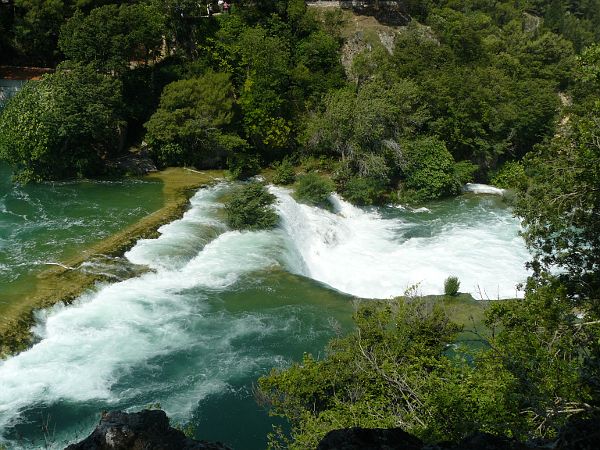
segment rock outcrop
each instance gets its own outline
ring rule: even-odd
[[[318,445],[317,450],[545,450],[549,449],[560,450],[595,450],[600,449],[600,417],[579,420],[573,420],[567,424],[555,441],[536,444],[525,444],[514,439],[483,433],[475,433],[456,443],[425,444],[421,440],[399,428],[385,429],[375,429],[353,428],[333,430],[326,435]]]
[[[130,153],[124,156],[106,161],[106,165],[110,173],[117,174],[127,174],[139,176],[148,174],[148,173],[157,171],[157,167],[149,156],[146,151],[143,150],[138,153]]]
[[[350,429],[344,429],[334,430],[330,432],[322,439],[316,450],[366,450],[370,449],[393,450],[399,449],[406,450],[418,450],[422,449],[423,445],[422,441],[399,428],[385,429],[348,428]]]
[[[435,445],[424,444],[421,440],[399,428],[387,429],[374,429],[351,428],[330,431],[319,444],[317,450],[535,450],[535,447],[529,447],[519,442],[507,438],[495,436],[484,433],[478,433],[470,436],[457,443],[442,443]]]
[[[194,440],[186,437],[182,431],[172,428],[169,424],[169,420],[164,411],[160,410],[143,410],[136,413],[128,413],[117,411],[103,413],[99,424],[89,437],[78,443],[70,445],[64,450],[232,450],[221,443],[212,443]]]

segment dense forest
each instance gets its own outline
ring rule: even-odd
[[[17,181],[24,182],[107,175],[107,161],[134,148],[148,154],[158,166],[185,165],[201,169],[227,167],[233,178],[247,178],[270,166],[281,184],[292,183],[297,171],[327,174],[326,181],[312,173],[303,178],[307,191],[322,183],[356,204],[421,202],[459,193],[464,182],[480,181],[515,190],[514,211],[523,220],[525,240],[533,255],[524,300],[496,302],[487,312],[486,327],[476,348],[452,347],[460,330],[437,306],[416,296],[362,304],[355,313],[355,331],[332,341],[324,359],[310,356],[286,370],[276,370],[259,381],[258,398],[276,414],[288,419],[292,430],[278,429],[271,438],[272,448],[314,448],[328,430],[343,427],[403,427],[427,441],[457,440],[477,430],[521,439],[552,438],[572,419],[600,416],[600,0],[439,0],[403,2],[409,21],[398,29],[392,49],[377,41],[364,46],[346,67],[341,63],[346,41],[344,12],[336,8],[309,8],[300,0],[239,1],[233,4],[231,13],[207,17],[205,7],[192,1],[15,0],[0,4],[0,64],[55,66],[57,71],[25,86],[0,112],[0,157],[14,167]],[[253,186],[243,192],[242,206],[256,199],[255,210],[271,201]],[[276,223],[275,215],[267,210],[269,227]]]
[[[106,168],[103,161],[143,142],[158,165],[190,165],[203,168],[228,166],[236,178],[256,174],[260,168],[290,158],[294,165],[303,161],[332,173],[338,191],[356,203],[375,203],[387,198],[418,201],[459,193],[461,184],[474,179],[507,185],[522,172],[517,162],[536,145],[550,140],[561,118],[588,108],[594,93],[582,86],[575,65],[582,51],[593,62],[600,25],[599,2],[409,2],[405,5],[412,19],[397,35],[393,48],[368,44],[344,71],[340,56],[344,39],[344,16],[339,9],[306,8],[303,1],[240,2],[233,5],[233,13],[210,17],[194,2],[22,2],[17,0],[0,8],[1,64],[57,66],[57,72],[40,83],[31,83],[4,111],[1,122],[0,156],[14,166],[19,179],[25,181],[101,175]]]

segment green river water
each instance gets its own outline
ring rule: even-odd
[[[162,206],[162,187],[160,183],[135,180],[95,182],[70,182],[19,187],[12,184],[10,168],[0,163],[0,287],[0,317],[7,304],[18,300],[35,283],[35,275],[41,270],[49,267],[49,263],[64,261],[88,246],[131,224]]]
[[[0,441],[10,448],[41,448],[48,439],[56,449],[90,433],[102,410],[115,409],[137,410],[157,402],[175,422],[194,425],[198,438],[222,441],[239,450],[265,449],[266,435],[274,421],[253,399],[252,388],[257,377],[275,367],[285,367],[307,352],[322,354],[326,343],[338,330],[349,330],[354,297],[385,298],[399,294],[418,281],[423,294],[440,294],[445,276],[456,274],[462,281],[462,291],[487,294],[490,298],[515,296],[515,285],[527,276],[522,266],[528,255],[518,234],[518,224],[498,197],[467,195],[415,210],[398,208],[358,209],[333,196],[334,213],[296,203],[285,188],[271,188],[278,198],[279,227],[273,231],[240,233],[228,230],[223,223],[221,198],[231,187],[225,183],[197,191],[184,218],[162,227],[158,239],[140,240],[121,263],[144,265],[153,270],[131,278],[95,286],[72,305],[38,312],[34,331],[38,342],[29,350],[0,363]],[[58,261],[161,206],[161,184],[139,181],[70,183],[22,188],[11,186],[7,168],[0,169],[0,291],[5,301],[18,301],[20,284],[30,282],[46,262]],[[41,424],[48,423],[52,432],[44,437]]]

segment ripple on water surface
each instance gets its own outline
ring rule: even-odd
[[[296,203],[285,189],[275,188],[282,225],[277,230],[261,232],[230,232],[220,220],[220,196],[230,188],[225,184],[199,191],[191,200],[191,209],[181,219],[161,228],[160,238],[141,241],[126,255],[132,263],[149,265],[154,271],[120,282],[100,286],[80,298],[72,307],[57,307],[41,314],[35,330],[41,341],[30,349],[0,364],[0,428],[13,444],[18,433],[39,440],[39,414],[51,412],[56,419],[59,439],[69,440],[88,431],[99,410],[113,408],[139,408],[158,401],[176,420],[202,424],[201,437],[226,441],[241,449],[263,449],[270,419],[254,405],[249,386],[258,375],[300,357],[303,351],[319,352],[339,321],[347,325],[351,308],[350,298],[341,292],[373,298],[401,294],[408,285],[421,281],[424,293],[438,293],[447,275],[458,275],[466,289],[479,284],[492,291],[504,279],[507,294],[527,275],[521,265],[526,258],[517,223],[503,207],[487,200],[463,199],[428,205],[429,212],[390,209],[360,210],[334,197],[335,213]],[[225,399],[234,411],[221,411],[215,398]],[[230,424],[252,422],[254,432]],[[36,448],[30,440],[22,446]]]
[[[82,246],[93,243],[130,224],[160,207],[162,202],[162,184],[132,180],[109,182],[85,182],[61,183],[21,186],[12,184],[10,170],[5,166],[0,165],[0,282],[3,286],[3,294],[8,297],[13,291],[16,296],[20,288],[12,283],[18,280],[25,284],[30,283],[34,274],[44,267],[46,263],[59,261],[81,250]]]

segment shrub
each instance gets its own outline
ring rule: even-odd
[[[230,156],[227,161],[228,169],[233,179],[246,179],[258,174],[261,170],[261,166],[259,156],[244,152],[238,152],[240,153],[235,153]]]
[[[346,181],[341,192],[345,199],[353,204],[362,205],[370,205],[380,202],[384,193],[383,183],[379,180],[372,178],[355,176]]]
[[[527,185],[527,176],[522,164],[517,161],[507,161],[490,179],[491,184],[500,188],[507,189],[524,190]]]
[[[425,201],[460,193],[460,183],[456,177],[454,160],[443,141],[435,137],[424,137],[412,141],[406,142],[403,147],[403,155],[405,160],[402,166],[402,171],[405,178],[405,188],[409,191],[407,197],[417,201]]]
[[[477,165],[472,163],[469,161],[461,161],[454,164],[454,175],[457,183],[461,186],[465,184],[473,181],[473,174],[477,171],[478,167]]]
[[[160,168],[170,166],[174,166],[185,165],[186,159],[185,160],[186,151],[180,144],[174,143],[170,143],[162,145],[153,145],[150,149],[150,154],[155,162]]]
[[[298,182],[295,193],[297,198],[300,200],[311,204],[320,205],[327,203],[330,193],[334,191],[334,185],[330,180],[313,173],[310,173],[301,177]]]
[[[272,206],[276,198],[273,194],[269,193],[263,184],[258,182],[253,182],[236,188],[225,203],[226,220],[228,225],[233,229],[240,230],[256,230],[269,229],[275,227],[278,221],[278,217]]]
[[[322,155],[318,157],[314,156],[308,156],[304,158],[300,161],[302,169],[307,172],[313,172],[311,171],[320,172],[325,172],[333,170],[336,166],[336,162],[333,158]]]
[[[288,185],[294,183],[296,176],[294,168],[292,164],[289,159],[285,158],[283,160],[275,165],[275,172],[273,178],[273,183],[278,184],[284,185]]]
[[[444,291],[445,295],[450,296],[457,296],[459,292],[460,284],[460,283],[459,279],[455,276],[450,276],[445,280],[444,285]]]

